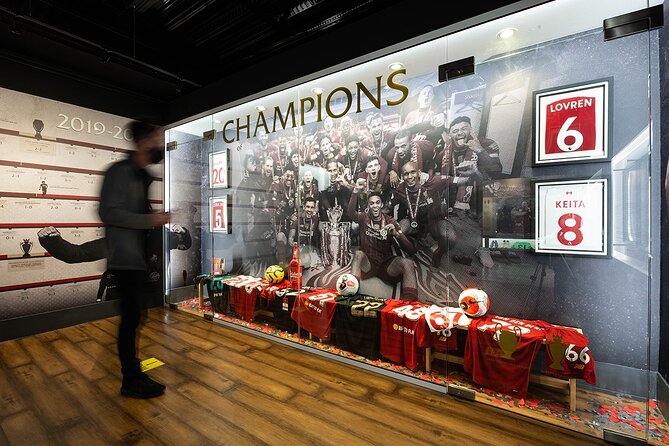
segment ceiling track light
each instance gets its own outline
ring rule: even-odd
[[[17,20],[15,17],[13,21],[12,20],[11,32],[12,34],[17,35],[17,36],[22,34],[22,32],[20,28],[18,26]]]
[[[517,33],[518,29],[513,27],[508,27],[503,29],[498,32],[496,37],[500,40],[504,40],[508,39],[512,37]]]

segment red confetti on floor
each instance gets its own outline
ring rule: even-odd
[[[633,415],[636,413],[640,413],[641,411],[638,407],[629,405],[622,409],[622,410],[627,413],[631,415]]]
[[[640,431],[644,430],[643,426],[640,425],[640,424],[633,420],[624,420],[625,422],[636,429]]]

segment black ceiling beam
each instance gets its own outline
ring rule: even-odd
[[[14,27],[19,34],[25,30],[29,30],[38,35],[57,40],[66,45],[97,56],[104,62],[113,62],[144,73],[173,82],[177,85],[187,85],[199,89],[202,85],[176,74],[113,50],[108,49],[96,43],[61,29],[42,22],[33,18],[15,13],[3,7],[0,7],[0,15]]]

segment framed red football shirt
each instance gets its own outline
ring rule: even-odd
[[[538,91],[534,93],[535,145],[534,165],[568,162],[599,161],[608,158],[609,118],[609,91],[611,79],[604,80]]]

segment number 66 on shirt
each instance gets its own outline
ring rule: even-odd
[[[541,253],[555,253],[608,256],[608,202],[607,179],[592,179],[560,182],[539,182],[535,184],[535,207],[537,214],[535,218],[536,252]]]

